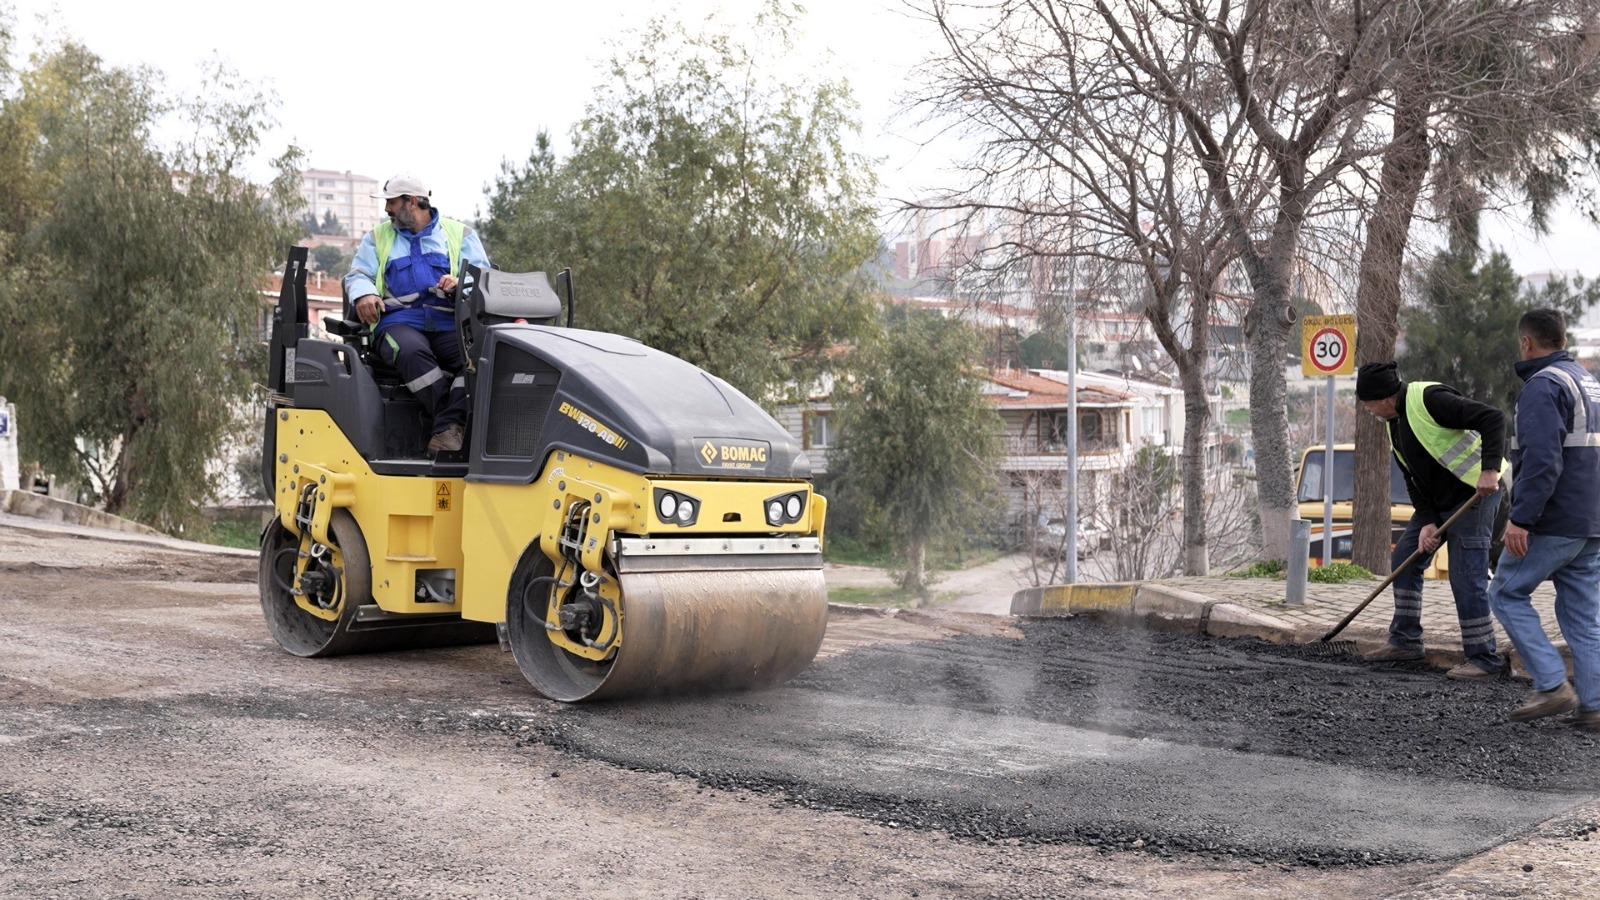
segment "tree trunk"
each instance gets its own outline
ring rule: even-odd
[[[1184,541],[1183,574],[1194,576],[1209,574],[1205,489],[1207,472],[1205,449],[1211,414],[1201,371],[1193,365],[1180,367],[1180,379],[1184,394],[1185,422],[1182,463],[1183,523]]]
[[[1400,297],[1401,271],[1414,210],[1431,160],[1427,131],[1428,108],[1426,87],[1413,82],[1403,83],[1398,93],[1393,138],[1384,155],[1379,190],[1369,222],[1360,265],[1357,295],[1357,322],[1356,363],[1388,362],[1394,358]],[[1381,421],[1363,413],[1357,417],[1352,561],[1379,575],[1388,573],[1391,550],[1390,445],[1386,428]]]
[[[104,509],[113,515],[126,516],[135,480],[134,465],[130,448],[135,434],[131,432],[124,437],[114,466],[109,488],[103,497]]]
[[[1295,236],[1274,235],[1274,246],[1259,263],[1249,267],[1254,298],[1245,320],[1250,359],[1250,420],[1254,452],[1263,559],[1284,560],[1287,554],[1289,523],[1294,508],[1291,459],[1288,445],[1285,365],[1294,313],[1289,298],[1289,275],[1298,244]]]
[[[907,568],[902,583],[904,589],[917,592],[917,607],[926,606],[928,598],[925,580],[925,568],[927,539],[923,537],[914,537],[909,545],[906,560]]]

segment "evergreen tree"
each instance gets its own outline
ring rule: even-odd
[[[1404,350],[1399,359],[1402,378],[1417,381],[1438,381],[1451,385],[1466,396],[1499,407],[1509,415],[1522,385],[1513,368],[1518,359],[1517,322],[1523,313],[1539,307],[1561,310],[1571,326],[1600,298],[1600,282],[1554,280],[1538,291],[1524,291],[1508,257],[1496,250],[1481,265],[1478,260],[1476,215],[1459,223],[1451,243],[1433,259],[1422,278],[1421,302],[1401,310]]]
[[[273,266],[295,235],[288,209],[295,195],[294,153],[281,158],[267,198],[243,173],[266,125],[264,100],[219,72],[201,100],[179,105],[164,97],[150,71],[109,67],[87,50],[69,43],[41,53],[0,105],[0,164],[9,176],[0,186],[0,204],[10,213],[0,225],[5,276],[0,281],[0,381],[27,417],[26,453],[88,485],[109,510],[170,529],[194,521],[213,484],[208,466],[234,428],[261,368],[259,278]],[[192,143],[162,148],[153,137],[157,122],[174,115],[192,120]]]
[[[867,525],[885,532],[904,565],[903,586],[926,597],[926,550],[936,537],[957,534],[984,512],[992,500],[994,464],[1000,450],[1003,423],[981,391],[982,381],[976,374],[980,340],[968,325],[934,315],[896,308],[880,336],[863,342],[848,361],[852,378],[838,382],[835,389],[839,423],[838,444],[830,457],[842,503],[857,507]]]
[[[757,399],[769,401],[784,387],[807,383],[827,365],[827,351],[854,338],[870,323],[874,288],[863,267],[876,256],[879,241],[871,199],[875,181],[866,160],[845,147],[858,128],[848,87],[834,80],[811,83],[772,76],[766,62],[788,51],[789,13],[771,6],[748,34],[688,34],[657,21],[647,27],[639,47],[613,61],[612,76],[572,134],[572,155],[558,161],[542,135],[525,165],[507,168],[490,190],[482,233],[507,268],[552,271],[571,265],[578,283],[577,325],[626,334],[714,372]]]

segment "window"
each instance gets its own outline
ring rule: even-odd
[[[1306,456],[1301,474],[1298,496],[1299,502],[1321,502],[1323,498],[1323,450],[1311,450]],[[1355,453],[1348,450],[1335,450],[1333,497],[1335,503],[1353,502],[1354,493],[1355,465]],[[1407,504],[1411,502],[1399,464],[1390,456],[1391,504]]]
[[[330,201],[335,199],[335,195],[331,193],[325,193],[321,195],[323,200],[330,200]]]
[[[1038,450],[1043,453],[1064,453],[1067,448],[1068,415],[1064,412],[1040,413],[1037,420]],[[1096,446],[1103,438],[1103,421],[1099,412],[1090,411],[1079,413],[1078,444],[1080,450],[1096,450]]]
[[[1036,420],[1037,426],[1038,450],[1045,453],[1064,452],[1066,448],[1067,436],[1067,419],[1065,413],[1041,413]]]
[[[803,444],[806,449],[827,449],[835,444],[837,437],[830,412],[808,412],[803,415],[803,427],[804,437]]]
[[[1101,441],[1103,437],[1101,416],[1097,413],[1080,413],[1079,424],[1079,431],[1080,445],[1087,443],[1095,443]]]
[[[320,187],[329,187],[333,185],[333,179],[318,179],[316,184]]]

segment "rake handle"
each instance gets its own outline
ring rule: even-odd
[[[1318,643],[1326,643],[1342,631],[1378,596],[1385,590],[1403,573],[1425,555],[1423,549],[1419,546],[1397,567],[1356,607],[1333,628],[1319,639]],[[1480,498],[1479,494],[1475,494],[1449,517],[1437,533],[1442,536],[1467,512],[1476,506]]]

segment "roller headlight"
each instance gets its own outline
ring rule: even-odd
[[[655,511],[661,522],[666,525],[680,527],[694,525],[699,512],[699,502],[696,498],[674,491],[663,488],[655,488],[654,493]]]
[[[799,521],[804,511],[807,492],[801,491],[770,498],[764,504],[767,523],[772,526],[780,526],[792,524]]]

